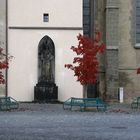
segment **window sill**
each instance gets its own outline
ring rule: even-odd
[[[136,43],[138,44],[135,44],[134,48],[139,49],[140,49],[140,43]]]

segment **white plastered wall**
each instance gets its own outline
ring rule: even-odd
[[[51,0],[42,0],[40,3],[40,0],[28,0],[28,4],[25,3],[26,0],[9,0],[8,3],[8,27],[19,27],[18,29],[10,28],[8,30],[8,50],[10,54],[14,56],[13,60],[10,63],[10,67],[8,71],[8,95],[11,96],[19,101],[34,101],[34,87],[37,83],[38,71],[38,45],[40,40],[47,34],[54,42],[55,46],[55,82],[58,87],[58,100],[63,101],[73,96],[76,97],[83,97],[82,89],[83,89],[79,82],[76,82],[76,77],[72,76],[75,74],[73,72],[65,68],[64,69],[64,65],[68,63],[72,63],[73,59],[75,55],[70,48],[73,45],[77,45],[77,41],[76,36],[80,33],[82,33],[82,30],[54,30],[40,29],[37,27],[78,27],[82,28],[82,0]],[[43,13],[49,13],[50,18],[48,23],[44,23],[42,17]],[[28,27],[28,29],[20,29],[20,27]],[[35,29],[29,29],[29,27],[33,27]]]
[[[9,0],[8,3],[8,9],[9,17],[8,15],[9,22],[8,20],[9,26],[16,26],[21,27],[19,26],[29,27],[27,26],[33,27],[37,26],[44,27],[82,27],[82,0]],[[44,13],[48,13],[49,15],[49,22],[47,23],[42,22],[43,20],[43,15]]]
[[[58,100],[63,101],[70,97],[74,96],[75,97],[82,97],[82,86],[78,83],[80,82],[76,82],[76,77],[72,76],[75,74],[73,72],[63,67],[67,63],[71,63],[75,54],[70,49],[71,45],[76,45],[77,41],[76,36],[80,31],[53,31],[31,30],[9,30],[9,53],[13,55],[14,57],[12,61],[10,63],[10,67],[8,71],[8,92],[9,96],[11,96],[20,101],[32,101],[34,98],[34,87],[37,83],[37,75],[38,67],[37,69],[38,62],[37,58],[38,44],[41,39],[46,35],[48,35],[54,41],[55,47],[55,80],[56,84],[58,87]]]

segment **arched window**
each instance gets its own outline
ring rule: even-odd
[[[136,47],[139,47],[140,49],[140,0],[136,0]]]

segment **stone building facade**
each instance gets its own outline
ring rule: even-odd
[[[82,91],[83,89],[80,83],[76,82],[76,77],[73,76],[73,72],[65,69],[64,65],[73,61],[74,53],[70,49],[72,45],[77,45],[77,40],[76,36],[80,33],[83,33],[82,16],[82,0],[47,0],[27,0],[0,0],[0,27],[1,31],[0,35],[3,35],[0,39],[4,48],[14,57],[10,63],[10,64],[6,78],[7,78],[7,82],[6,87],[3,88],[3,92],[1,92],[1,96],[7,95],[12,97],[19,101],[34,101],[34,88],[39,80],[39,61],[38,59],[41,41],[41,40],[45,38],[49,38],[48,43],[44,41],[44,44],[54,44],[53,55],[54,60],[53,63],[53,80],[58,88],[58,100],[63,101],[73,96],[78,97],[82,97]],[[52,43],[49,42],[51,39]],[[43,45],[44,49],[46,49]],[[47,62],[46,65],[47,68]]]
[[[127,102],[131,102],[132,98],[138,96],[140,96],[140,87],[139,85],[140,81],[140,77],[137,73],[137,69],[140,65],[140,61],[139,38],[139,17],[140,13],[139,11],[140,5],[140,1],[138,0],[99,0],[97,1],[95,0],[96,8],[96,13],[97,19],[96,17],[95,22],[96,24],[94,28],[99,28],[103,35],[103,39],[106,44],[106,52],[104,58],[101,58],[102,64],[101,62],[100,70],[101,72],[99,76],[100,82],[100,94],[108,100],[115,101],[119,100],[118,99],[118,95],[120,87],[124,88],[123,89],[124,97],[124,101]]]
[[[58,0],[60,1],[53,0],[51,1],[47,0],[39,1],[29,0],[27,5],[24,0],[0,0],[0,46],[4,48],[8,52],[15,57],[10,65],[10,69],[6,72],[7,82],[6,86],[2,86],[0,94],[3,95],[7,94],[7,95],[11,96],[20,101],[31,101],[34,99],[33,95],[34,87],[37,82],[37,50],[39,42],[46,34],[54,41],[55,47],[55,59],[56,57],[55,66],[55,80],[58,87],[58,100],[63,101],[72,96],[79,97],[83,97],[82,93],[83,89],[81,85],[77,82],[72,73],[63,67],[65,63],[71,63],[74,55],[69,49],[71,45],[75,45],[77,41],[75,36],[80,32],[93,37],[96,30],[100,30],[102,33],[102,38],[106,45],[106,51],[104,56],[100,57],[100,73],[98,79],[99,82],[97,86],[99,94],[99,96],[109,101],[118,101],[118,95],[120,87],[123,87],[124,99],[125,102],[131,102],[132,98],[140,95],[140,76],[136,74],[136,70],[140,65],[140,23],[139,25],[140,19],[139,17],[140,13],[140,0],[73,0]],[[43,16],[49,15],[49,22],[45,24],[42,20]]]

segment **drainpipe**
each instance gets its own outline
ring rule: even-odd
[[[6,8],[5,6],[6,10],[6,20],[5,18],[6,22],[6,43],[5,41],[6,47],[5,45],[6,49],[6,54],[8,54],[8,0],[6,0]],[[7,98],[8,94],[8,71],[6,68],[5,77],[6,81],[5,86],[5,95]],[[6,61],[8,59],[6,55]]]

